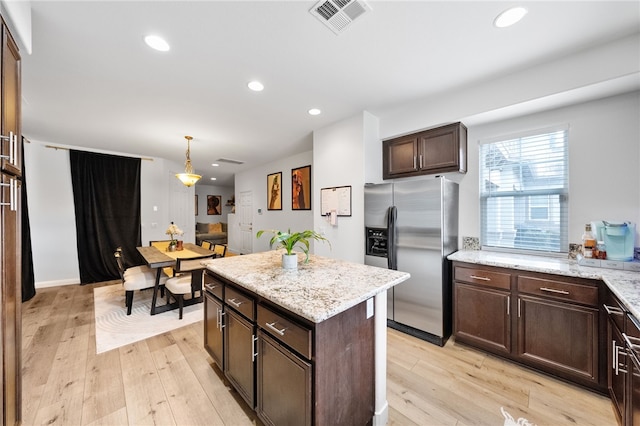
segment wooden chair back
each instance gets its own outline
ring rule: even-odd
[[[200,246],[206,249],[212,250],[212,246],[211,242],[207,241],[202,241]]]
[[[210,255],[206,255],[197,257],[189,258],[178,258],[176,262],[176,266],[174,269],[176,273],[191,272],[199,270],[203,270],[207,268],[201,264],[201,261],[207,259],[212,259],[215,255],[215,253],[211,253]]]
[[[213,251],[216,255],[216,257],[224,257],[226,253],[227,246],[225,245],[219,244],[215,244],[213,247]]]

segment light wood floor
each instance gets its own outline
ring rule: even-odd
[[[39,289],[35,298],[23,304],[23,425],[242,425],[261,424],[236,393],[225,385],[221,374],[203,348],[203,327],[202,322],[111,351],[96,355],[93,303],[93,287],[111,283]],[[609,399],[454,343],[451,339],[443,349],[395,331],[388,330],[388,399],[390,407],[389,425],[503,425],[504,419],[499,408],[504,407],[514,418],[523,417],[539,425],[616,425]]]

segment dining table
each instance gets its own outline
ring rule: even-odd
[[[168,241],[158,241],[149,246],[141,246],[136,248],[150,268],[156,269],[156,277],[153,292],[150,314],[153,315],[175,309],[178,307],[177,303],[170,303],[170,301],[163,305],[157,306],[157,297],[160,286],[160,277],[164,268],[174,268],[178,258],[192,258],[214,254],[211,250],[202,247],[191,243],[185,243],[182,250],[169,251],[168,246]],[[202,301],[202,297],[185,301],[185,306]],[[169,271],[169,276],[173,275],[172,271]]]

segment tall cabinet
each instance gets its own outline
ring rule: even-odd
[[[0,159],[1,168],[0,177],[0,225],[1,229],[0,248],[1,275],[0,310],[0,338],[2,342],[0,353],[0,359],[2,366],[2,396],[0,400],[0,406],[2,414],[2,425],[15,425],[21,423],[21,219],[22,145],[20,104],[21,96],[21,62],[18,49],[4,21],[0,20],[1,25],[0,104],[0,142],[1,146]]]

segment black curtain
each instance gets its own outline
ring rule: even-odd
[[[22,301],[24,302],[30,299],[36,295],[33,263],[32,248],[31,241],[30,226],[27,201],[27,187],[26,174],[24,162],[24,137],[21,144],[23,162],[22,167],[21,214],[22,226],[22,238],[21,242],[22,246],[21,254],[22,268]]]
[[[80,278],[82,284],[118,279],[119,275],[113,253],[117,247],[122,247],[126,259],[139,259],[136,247],[141,245],[140,175],[141,159],[70,150],[70,161],[76,220],[77,244]]]

